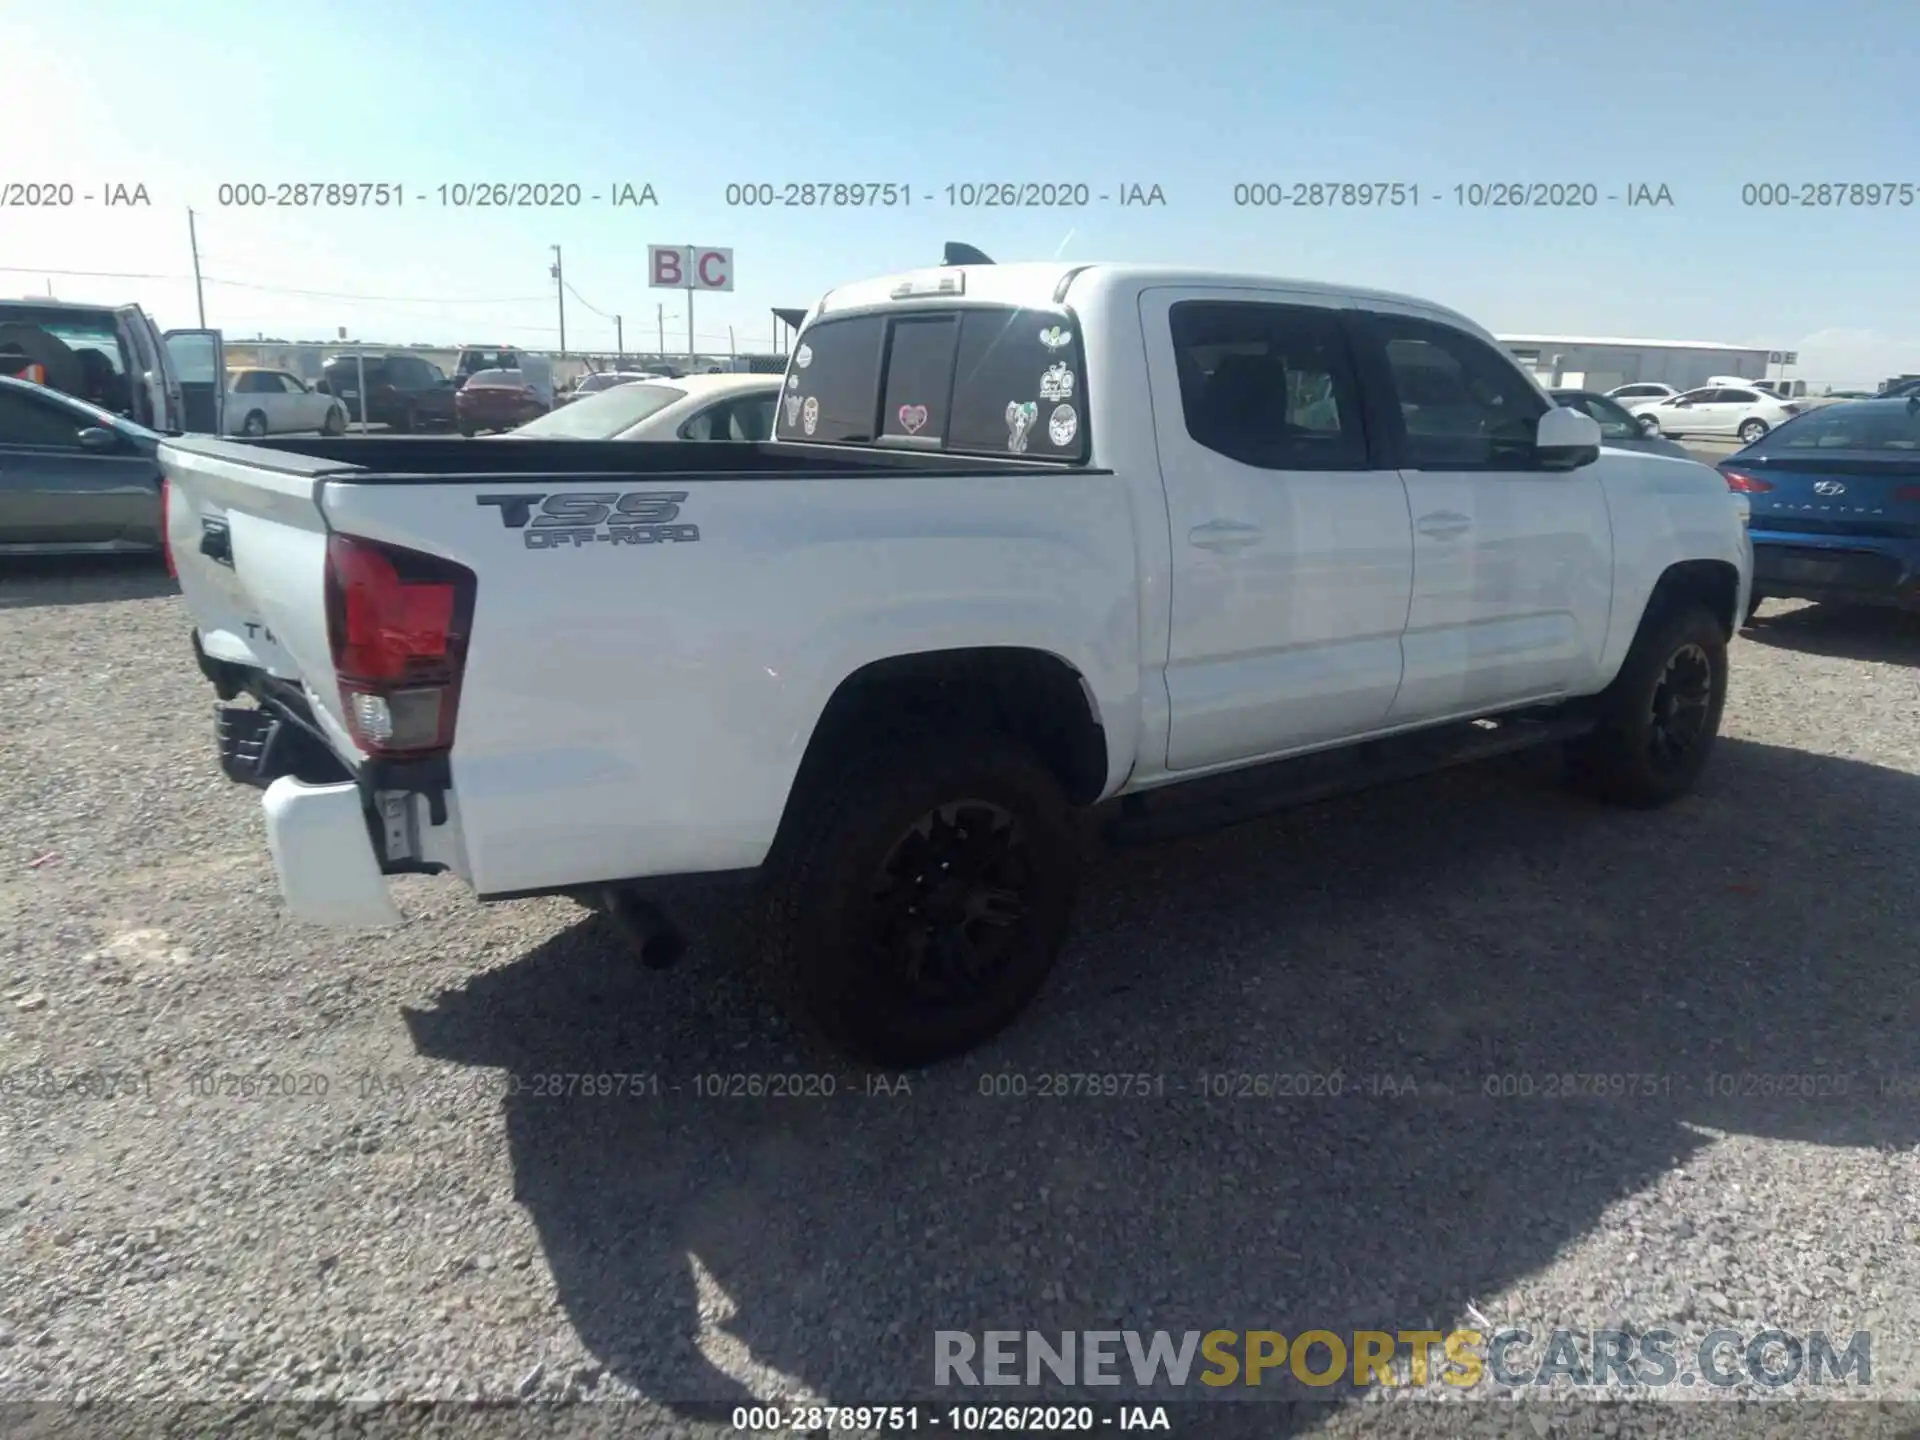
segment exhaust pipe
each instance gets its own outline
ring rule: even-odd
[[[672,968],[682,957],[686,949],[684,937],[659,906],[623,888],[607,887],[602,891],[601,900],[605,912],[636,952],[643,966],[654,971]]]

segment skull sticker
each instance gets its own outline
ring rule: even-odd
[[[803,405],[802,427],[806,435],[811,436],[815,433],[819,419],[819,403],[816,397],[807,397]]]

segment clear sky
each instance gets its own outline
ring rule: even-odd
[[[685,345],[685,293],[647,287],[648,243],[732,246],[738,290],[697,300],[700,347],[768,347],[771,305],[807,306],[837,282],[937,262],[943,241],[966,240],[999,259],[1137,260],[1245,269],[1409,291],[1458,307],[1499,332],[1699,339],[1799,350],[1802,377],[1849,386],[1920,368],[1919,11],[1894,0],[1616,0],[1574,8],[1497,0],[1111,0],[796,0],[695,5],[613,0],[334,0],[306,6],[220,0],[0,0],[0,64],[8,99],[0,182],[68,182],[97,199],[64,209],[0,208],[0,295],[141,301],[165,327],[196,322],[186,210],[197,211],[208,321],[233,335],[447,342],[559,343],[550,246],[564,247],[568,347],[612,349],[618,312],[630,346],[652,345],[663,301],[668,345]],[[397,210],[250,209],[220,204],[223,182],[396,182],[406,194]],[[911,185],[908,208],[729,208],[731,182],[878,181]],[[1236,206],[1236,183],[1401,182],[1419,187],[1418,206],[1313,209]],[[502,212],[441,205],[439,185],[499,180],[576,182],[600,204]],[[1907,182],[1911,203],[1878,208],[1748,206],[1743,184]],[[947,204],[947,185],[996,181],[1087,184],[1086,208],[986,209]],[[1466,208],[1453,187],[1514,181],[1596,186],[1597,209]],[[653,185],[657,206],[616,209],[605,199],[619,182]],[[149,207],[104,207],[98,198],[112,184],[145,185]],[[1667,185],[1673,204],[1638,208],[1606,197]],[[1165,205],[1121,207],[1119,193],[1160,186]]]

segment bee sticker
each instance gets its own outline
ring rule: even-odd
[[[1013,453],[1024,453],[1028,446],[1028,433],[1037,417],[1037,406],[1035,402],[1010,402],[1004,415],[1009,429],[1008,450]]]
[[[1074,373],[1062,362],[1051,365],[1041,377],[1039,396],[1042,401],[1058,402],[1073,398],[1076,380]]]
[[[1042,330],[1038,336],[1042,345],[1051,350],[1063,349],[1072,343],[1073,336],[1071,332],[1057,325]]]
[[[814,357],[809,345],[801,344],[795,356],[795,363],[801,370],[809,367]]]
[[[805,434],[811,436],[815,433],[819,419],[819,404],[816,397],[807,397],[804,403],[802,415],[802,426]]]
[[[789,393],[784,398],[786,424],[790,428],[798,423],[803,402],[802,397],[795,393]]]
[[[916,434],[927,422],[929,415],[927,407],[923,405],[903,405],[898,408],[897,417],[901,428],[909,435]]]
[[[1077,433],[1077,413],[1072,405],[1063,404],[1056,407],[1049,418],[1048,433],[1051,443],[1057,448],[1066,448],[1071,445]]]

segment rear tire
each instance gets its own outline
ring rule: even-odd
[[[248,413],[243,420],[241,433],[248,438],[255,439],[266,437],[268,431],[267,419],[263,412],[255,410]]]
[[[1028,748],[1001,734],[963,732],[877,741],[828,764],[802,783],[767,866],[762,953],[775,988],[798,1023],[858,1060],[886,1067],[918,1068],[974,1048],[1004,1029],[1038,993],[1065,942],[1082,858],[1070,807],[1057,780]]]
[[[1569,778],[1576,788],[1603,800],[1635,808],[1657,808],[1690,791],[1709,759],[1723,713],[1727,681],[1726,641],[1719,621],[1699,602],[1684,600],[1663,605],[1647,615],[1614,683],[1599,697],[1599,728],[1567,746]]]
[[[1756,590],[1751,592],[1743,622],[1743,627],[1751,625],[1760,606],[1768,598]]]
[[[478,432],[475,427],[468,425],[462,424],[459,428],[461,435],[466,438],[474,438]]]
[[[403,411],[398,427],[400,433],[411,434],[416,433],[418,426],[418,419],[415,407],[410,404]]]
[[[344,409],[335,405],[329,409],[322,427],[322,434],[331,437],[336,437],[344,434],[347,427],[347,419]]]
[[[1751,445],[1756,443],[1768,433],[1770,428],[1767,423],[1756,418],[1742,423],[1737,432],[1739,438],[1743,444]]]

